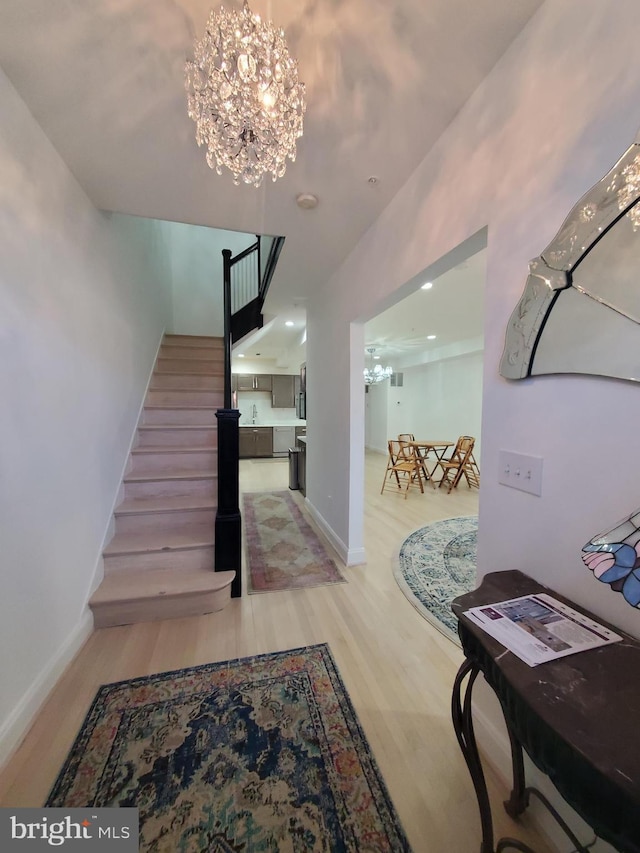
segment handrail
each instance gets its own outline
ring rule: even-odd
[[[271,245],[261,282],[259,288],[259,296],[263,302],[272,279],[284,243],[285,237],[275,237]]]
[[[242,594],[241,571],[241,516],[239,506],[239,424],[240,412],[232,406],[231,350],[234,337],[234,315],[246,314],[241,320],[262,325],[261,309],[284,241],[283,237],[274,237],[262,273],[261,238],[258,234],[255,242],[233,258],[231,250],[223,249],[224,372],[224,385],[223,408],[217,410],[216,416],[218,423],[218,502],[215,523],[215,537],[214,558],[216,571],[236,570],[236,577],[231,588],[231,597],[238,597]]]

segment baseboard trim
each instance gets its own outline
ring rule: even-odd
[[[104,577],[104,566],[103,553],[114,534],[115,528],[115,520],[114,513],[117,506],[122,500],[124,492],[123,481],[130,462],[131,452],[134,446],[146,398],[166,331],[166,327],[163,327],[149,373],[146,385],[141,399],[137,416],[131,436],[130,443],[125,456],[117,487],[95,565],[87,597],[87,602],[103,581]]]
[[[0,770],[5,765],[20,745],[48,696],[69,664],[93,632],[93,616],[87,608],[74,629],[68,636],[58,651],[36,678],[6,720],[0,726]]]
[[[305,496],[305,506],[311,516],[320,529],[322,533],[327,539],[335,550],[342,561],[347,565],[348,550],[345,544],[335,533],[331,527],[317,510],[313,504]]]

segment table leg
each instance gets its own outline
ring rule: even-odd
[[[434,455],[436,459],[434,466],[431,472],[430,477],[434,490],[436,487],[436,482],[434,478],[434,475],[438,468],[441,460],[444,458],[447,448],[442,449],[438,454],[437,448],[434,448]]]
[[[513,785],[509,800],[504,801],[504,809],[511,818],[516,819],[519,815],[523,813],[529,804],[529,794],[525,786],[525,779],[522,747],[507,722],[507,729],[510,740],[512,762],[513,778]]]
[[[455,678],[452,699],[452,716],[455,733],[473,782],[480,813],[482,837],[480,853],[494,853],[493,838],[493,827],[490,803],[485,779],[475,738],[471,710],[471,700],[473,685],[480,671],[476,664],[467,659],[462,664]],[[463,698],[463,680],[469,676]]]

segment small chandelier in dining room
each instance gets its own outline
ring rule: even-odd
[[[369,366],[365,366],[363,373],[365,385],[377,384],[391,377],[394,369],[390,366],[383,366],[379,364],[374,364],[376,348],[371,347],[366,349],[369,354]]]
[[[305,107],[305,86],[298,79],[297,62],[290,55],[283,31],[252,12],[246,0],[241,11],[220,9],[211,12],[203,38],[195,41],[193,59],[186,62],[185,70],[189,117],[196,123],[196,142],[207,147],[207,164],[220,175],[224,166],[230,168],[236,185],[242,182],[259,187],[265,174],[271,173],[273,181],[285,174],[287,158],[295,162],[297,139],[302,136]]]

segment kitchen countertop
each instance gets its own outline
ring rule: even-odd
[[[301,426],[306,427],[306,421],[302,420],[294,420],[296,421],[281,422],[273,421],[254,423],[239,423],[240,428],[251,427],[265,427],[269,428],[274,427],[297,427]]]

